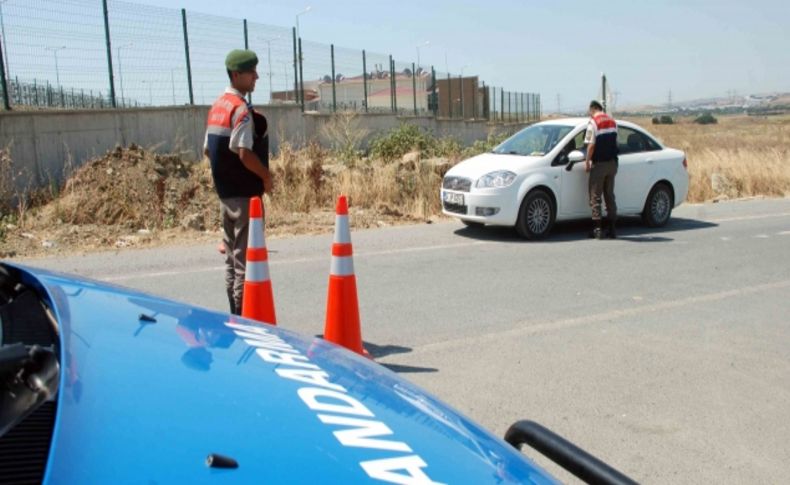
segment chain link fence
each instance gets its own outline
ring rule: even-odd
[[[295,104],[307,111],[329,112],[348,111],[504,122],[528,122],[541,118],[540,94],[508,91],[501,87],[488,86],[477,75],[438,72],[431,66],[378,53],[298,39],[295,29],[261,24],[237,19],[111,0],[0,0],[0,64],[2,104],[6,110],[49,108],[115,108],[211,104],[229,83],[223,62],[228,50],[245,47],[256,51],[261,61],[258,67],[259,80],[251,100],[256,104]]]

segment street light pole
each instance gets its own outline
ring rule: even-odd
[[[421,68],[420,63],[420,48],[423,47],[430,45],[430,41],[424,41],[426,42],[420,44],[416,46],[417,58],[417,69]]]
[[[296,29],[297,39],[301,38],[300,37],[299,26],[299,16],[300,16],[309,12],[313,9],[312,8],[311,6],[307,6],[304,10],[296,14]]]
[[[147,80],[143,79],[142,82],[143,84],[148,86],[149,94],[149,106],[153,106],[152,97],[152,85],[150,81],[151,80]]]
[[[176,69],[170,69],[171,75],[171,79],[172,97],[172,101],[174,107],[176,104],[175,86],[174,79],[174,70]]]
[[[56,76],[56,83],[58,87],[60,87],[59,74],[59,68],[58,63],[57,52],[66,48],[65,44],[64,46],[54,47],[46,47],[45,50],[52,51],[54,56]]]
[[[282,62],[284,69],[284,73],[285,83],[283,91],[284,95],[284,99],[283,102],[287,102],[288,100],[289,83],[288,78],[288,63],[286,62]]]
[[[271,51],[271,42],[282,37],[278,35],[278,36],[268,39],[264,39],[256,38],[262,41],[267,44],[268,71],[269,84],[270,98],[269,103],[271,103],[273,94],[272,79],[272,74]]]
[[[118,67],[120,84],[121,100],[122,106],[125,106],[125,102],[123,82],[122,68],[121,57],[121,49],[123,48],[130,47],[134,44],[130,42],[129,43],[117,46],[116,50],[117,52]]]

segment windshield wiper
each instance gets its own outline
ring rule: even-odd
[[[12,428],[45,402],[57,393],[59,382],[59,366],[57,357],[52,350],[37,345],[27,346],[21,343],[17,343],[0,347],[0,437]]]

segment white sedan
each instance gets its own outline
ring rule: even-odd
[[[467,225],[481,225],[514,226],[521,236],[528,239],[541,239],[549,233],[555,221],[591,218],[588,191],[588,175],[584,166],[584,135],[589,118],[574,118],[546,121],[529,126],[506,140],[492,151],[460,162],[448,171],[443,180],[441,194],[443,213],[458,218]],[[666,147],[636,124],[618,120],[619,167],[615,180],[615,194],[619,215],[640,215],[649,227],[660,227],[668,222],[672,209],[686,199],[689,182],[686,157],[683,151]]]

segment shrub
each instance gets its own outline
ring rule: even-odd
[[[657,125],[662,123],[658,117],[653,117],[652,120],[652,124]]]
[[[716,124],[718,121],[713,115],[709,113],[705,113],[697,117],[693,122],[699,124],[703,125],[712,124]]]
[[[672,117],[667,115],[662,115],[660,118],[660,123],[669,125],[674,124],[674,121]]]
[[[371,142],[370,149],[370,154],[372,158],[377,158],[387,162],[391,162],[400,158],[407,153],[413,150],[418,150],[422,152],[429,152],[433,149],[436,142],[435,138],[429,133],[416,125],[402,123],[400,126],[387,133],[376,138]]]

